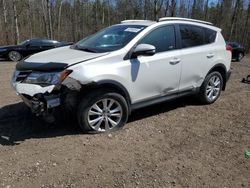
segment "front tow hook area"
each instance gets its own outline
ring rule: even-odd
[[[38,116],[50,116],[50,109],[52,109],[58,106],[60,106],[61,103],[60,98],[58,95],[54,95],[44,96],[37,98],[33,97],[33,98],[26,97],[28,96],[21,95],[21,97],[25,104],[30,107],[32,113],[36,114]]]
[[[48,109],[56,107],[60,105],[61,104],[60,99],[60,97],[59,96],[55,96],[51,95],[53,96],[46,96],[44,97],[47,104],[47,107]]]

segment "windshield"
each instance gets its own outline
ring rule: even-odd
[[[18,44],[20,45],[24,45],[30,40],[26,40],[20,43]]]
[[[139,25],[115,25],[110,27],[109,27],[98,32],[82,40],[75,44],[73,48],[90,52],[100,53],[103,52],[107,52],[117,50],[122,48],[128,43],[139,33],[147,26]]]

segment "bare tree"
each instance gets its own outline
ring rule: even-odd
[[[34,37],[33,36],[33,13],[31,9],[31,0],[28,0],[27,6],[28,8],[28,16],[27,14],[28,18],[29,28],[30,34],[30,38]]]
[[[171,12],[170,16],[172,17],[176,16],[176,1],[175,0],[171,0]]]
[[[51,4],[50,0],[47,0],[47,5],[48,15],[49,25],[48,23],[49,27],[49,38],[53,39],[53,34],[52,23],[51,8]]]
[[[169,0],[165,0],[164,3],[164,16],[166,17],[168,14],[170,3],[169,5]]]
[[[195,18],[196,14],[196,2],[198,1],[194,0],[193,3],[191,14],[191,17],[194,18]]]
[[[57,33],[58,38],[61,31],[61,21],[62,9],[63,1],[61,0],[60,2],[58,14],[58,20]]]
[[[159,11],[161,10],[163,4],[163,0],[153,0],[152,5],[153,3],[153,10],[154,16],[154,20],[157,20],[158,18]]]
[[[239,9],[240,0],[236,0],[235,6],[234,7],[233,14],[231,20],[231,29],[230,33],[229,40],[232,40],[233,33],[235,30],[236,23]]]
[[[41,1],[42,5],[42,11],[43,15],[44,29],[47,37],[49,38],[50,36],[49,31],[49,27],[47,17],[47,10],[45,6],[44,0]]]
[[[4,27],[3,27],[5,35],[6,44],[9,44],[9,40],[8,27],[7,15],[6,4],[5,0],[2,0],[3,13],[4,21]]]
[[[206,0],[204,10],[204,20],[207,20],[208,11],[209,7],[209,0]]]
[[[249,45],[249,41],[247,41],[249,33],[250,29],[249,31],[250,23],[249,25],[250,10],[250,2],[249,2],[247,11],[247,15],[244,23],[244,28],[241,41],[244,45],[247,45],[247,49],[248,48],[250,44]]]
[[[13,10],[14,15],[14,19],[15,33],[15,44],[18,44],[20,39],[19,29],[18,22],[18,17],[16,7],[16,0],[12,0]]]

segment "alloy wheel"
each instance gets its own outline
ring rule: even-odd
[[[9,54],[9,58],[13,61],[18,61],[22,58],[21,57],[20,53],[19,53],[15,51],[11,51]]]
[[[105,132],[115,128],[120,122],[123,115],[123,111],[121,106],[118,101],[115,100],[110,98],[105,98],[100,100],[91,106],[88,112],[88,123],[91,128],[99,132]]]
[[[215,99],[219,96],[221,88],[221,81],[219,77],[220,76],[215,75],[211,77],[207,85],[206,90],[206,97],[207,97],[209,101],[212,101],[217,100]]]

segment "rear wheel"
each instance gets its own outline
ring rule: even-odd
[[[220,96],[223,84],[223,80],[221,75],[219,72],[215,71],[215,72],[210,73],[205,79],[200,89],[200,91],[199,96],[202,102],[206,104],[210,104],[216,101],[219,97]]]
[[[18,61],[22,59],[22,55],[18,52],[16,51],[12,51],[10,52],[9,52],[8,56],[11,61]]]
[[[93,133],[100,133],[113,131],[118,129],[122,127],[126,122],[128,118],[128,106],[126,101],[123,96],[117,93],[105,91],[94,91],[89,95],[85,96],[79,107],[78,112],[78,121],[79,125],[84,132]]]

